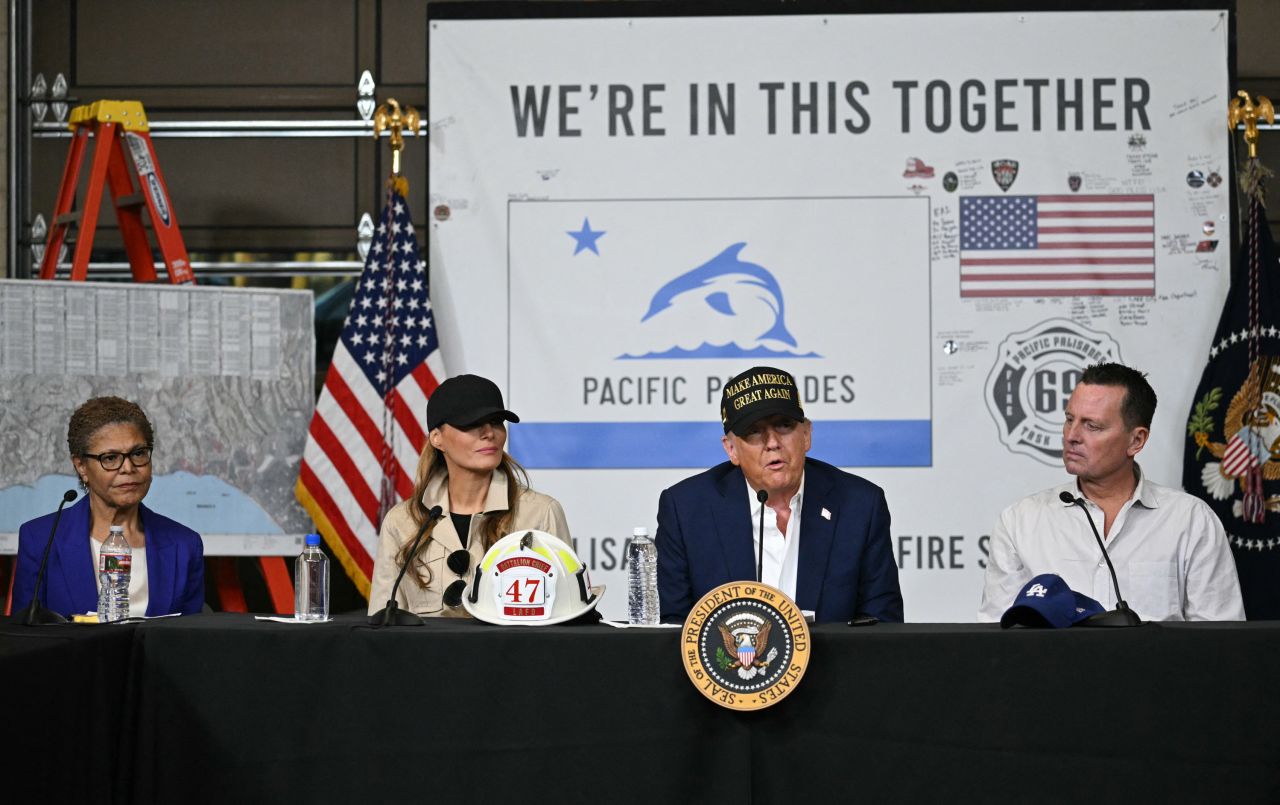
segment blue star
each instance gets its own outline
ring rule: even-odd
[[[569,231],[565,233],[575,239],[576,243],[575,249],[573,254],[576,255],[585,250],[589,250],[595,254],[599,255],[596,241],[607,232],[603,231],[593,231],[590,226],[589,219],[584,217],[582,228],[580,231]]]

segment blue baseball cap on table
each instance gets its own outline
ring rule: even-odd
[[[1042,628],[1061,628],[1073,626],[1091,616],[1105,611],[1101,604],[1095,600],[1072,590],[1061,577],[1055,574],[1043,574],[1033,578],[1025,585],[1001,619],[1001,628],[1008,628],[1017,625]]]

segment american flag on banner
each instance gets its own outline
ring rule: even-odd
[[[296,495],[360,591],[368,596],[379,526],[385,511],[411,494],[419,454],[426,440],[426,401],[445,374],[428,294],[427,276],[403,192],[398,188],[390,191],[313,416],[303,454]]]
[[[960,225],[960,297],[1154,296],[1155,289],[1154,195],[1074,195],[1033,196],[977,196],[961,198]]]

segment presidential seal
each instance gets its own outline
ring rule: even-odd
[[[1205,498],[1223,523],[1234,546],[1241,549],[1270,551],[1280,547],[1280,537],[1276,536],[1275,515],[1280,512],[1280,358],[1262,355],[1248,365],[1248,374],[1232,395],[1223,412],[1224,389],[1221,385],[1210,388],[1195,402],[1187,430],[1196,447],[1193,459],[1199,465]],[[1233,333],[1212,347],[1211,355],[1215,357],[1230,350],[1238,342],[1243,353],[1248,343]],[[1259,329],[1273,340],[1280,332],[1274,326]]]
[[[1093,364],[1120,361],[1119,345],[1109,335],[1091,330],[1067,319],[1052,319],[1008,336],[998,347],[997,359],[987,380],[985,391],[986,404],[997,426],[1000,440],[1013,452],[1029,456],[1045,464],[1060,467],[1062,459],[1062,429],[1065,419],[1065,406],[1084,369]]]
[[[741,711],[762,709],[780,701],[794,690],[803,676],[809,660],[810,638],[808,627],[798,606],[784,593],[776,588],[751,581],[727,583],[712,590],[693,607],[683,626],[681,644],[682,661],[692,683],[706,697],[720,706]]]

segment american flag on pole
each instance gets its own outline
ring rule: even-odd
[[[1075,195],[1033,196],[974,196],[961,198],[960,227],[960,297],[1153,296],[1155,291],[1154,195]]]
[[[303,454],[296,495],[357,587],[368,596],[379,526],[388,508],[411,495],[419,454],[426,440],[426,401],[445,374],[428,294],[427,276],[402,188],[390,189],[314,414]]]

